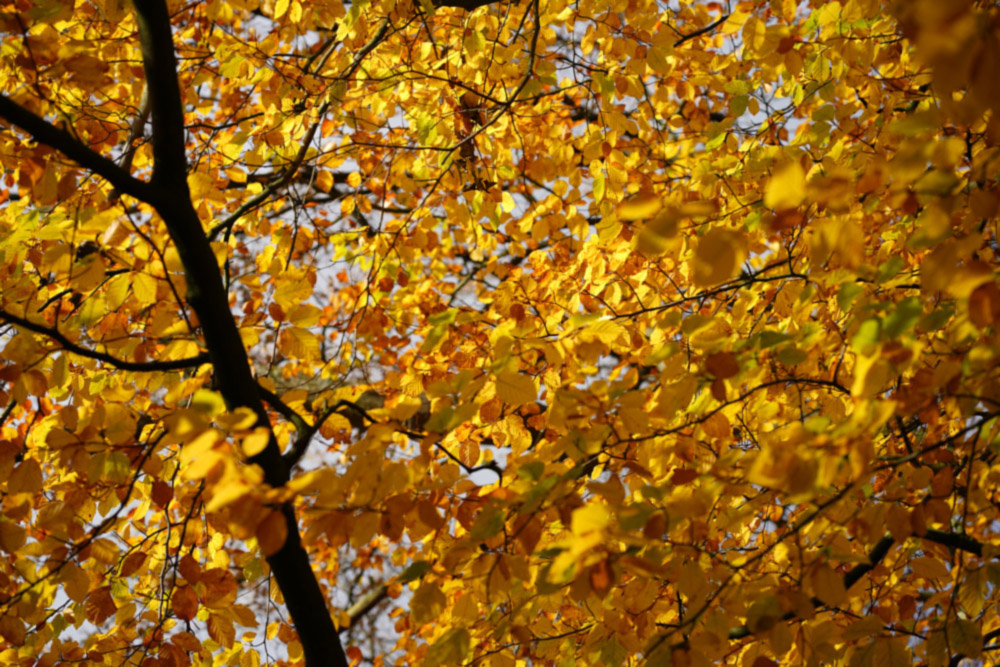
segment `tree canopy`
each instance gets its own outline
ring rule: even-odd
[[[0,0],[0,662],[6,665],[404,665],[951,666],[968,659],[993,664],[1000,642],[1000,256],[1000,8],[984,0],[575,0]]]

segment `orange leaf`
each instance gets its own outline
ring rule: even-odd
[[[235,640],[235,628],[233,622],[229,619],[219,614],[214,613],[209,616],[207,624],[209,636],[221,646],[225,648],[232,648]]]
[[[288,533],[287,523],[284,514],[278,511],[271,511],[257,527],[256,532],[256,537],[262,553],[267,557],[276,553],[284,546]]]
[[[613,583],[613,573],[606,557],[590,568],[589,577],[590,584],[595,593],[602,595],[609,591]]]

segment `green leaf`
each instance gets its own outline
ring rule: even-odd
[[[628,654],[625,648],[619,642],[612,638],[602,644],[600,654],[601,665],[608,667],[616,667],[624,663]]]
[[[970,620],[956,618],[947,625],[946,631],[948,642],[953,653],[962,655],[969,659],[976,660],[981,656],[983,647],[983,637],[978,624]]]
[[[922,305],[918,299],[914,297],[910,297],[901,302],[893,312],[885,318],[883,325],[883,331],[887,339],[895,339],[905,333],[917,323],[923,313]]]
[[[849,310],[855,298],[863,292],[863,288],[858,284],[854,282],[846,282],[842,284],[837,296],[837,303],[841,311],[846,312]]]
[[[761,349],[766,349],[790,340],[792,336],[783,333],[772,331],[762,331],[758,337],[758,347]]]
[[[935,331],[941,328],[951,319],[954,314],[954,308],[949,304],[936,308],[933,312],[922,318],[919,324],[919,329],[924,332],[928,332]]]
[[[493,506],[484,509],[477,517],[470,531],[470,536],[475,540],[482,541],[493,537],[500,533],[504,525],[504,513],[500,508]]]
[[[732,99],[729,106],[730,114],[733,118],[738,118],[746,112],[748,104],[748,96],[744,94],[742,95],[738,95]]]
[[[705,150],[713,150],[717,148],[723,144],[725,140],[728,133],[725,131],[719,131],[715,136],[708,140],[705,144]]]
[[[808,354],[796,346],[789,345],[783,348],[777,353],[776,358],[783,364],[787,366],[793,366],[803,362],[808,358]]]
[[[408,583],[412,581],[420,579],[428,572],[432,569],[432,565],[426,561],[415,561],[408,566],[400,575],[399,579],[401,583]]]
[[[455,665],[464,663],[470,651],[470,634],[463,628],[456,628],[447,632],[436,642],[431,646],[426,655],[423,663],[424,667],[437,667],[443,665]]]
[[[428,316],[428,322],[435,325],[451,324],[455,321],[459,312],[457,308],[450,308],[439,313]]]
[[[879,284],[883,284],[897,275],[904,265],[902,258],[898,256],[893,256],[883,264],[879,268],[876,280]]]
[[[245,579],[249,582],[255,581],[261,578],[264,574],[264,570],[262,562],[258,555],[248,562],[243,568],[243,574]]]
[[[881,333],[881,321],[877,318],[870,318],[862,323],[852,340],[851,344],[853,349],[858,352],[864,353],[868,347],[875,344],[879,341]]]
[[[538,461],[534,461],[520,466],[517,471],[518,476],[528,481],[537,481],[541,479],[545,470],[545,466],[544,462]]]

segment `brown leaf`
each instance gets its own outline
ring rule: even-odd
[[[709,355],[706,359],[705,364],[706,370],[717,379],[727,379],[738,374],[739,370],[739,365],[734,354],[730,352],[721,352]]]
[[[173,498],[173,490],[171,486],[163,481],[157,480],[152,484],[151,493],[152,501],[162,508],[165,508]]]
[[[235,602],[238,587],[234,576],[229,570],[221,568],[214,568],[203,571],[198,587],[202,590],[201,597],[202,603],[207,607],[213,609],[222,609]]]
[[[171,607],[177,617],[183,620],[191,620],[195,618],[198,608],[198,597],[192,586],[179,586],[175,591],[171,599]]]
[[[89,595],[86,602],[85,611],[86,618],[95,625],[100,625],[116,613],[117,607],[111,595],[110,586],[105,586],[92,591]]]
[[[146,559],[146,553],[139,551],[135,551],[127,556],[124,560],[119,575],[125,579],[133,574],[142,566]]]
[[[178,565],[178,570],[187,582],[193,584],[198,582],[201,578],[202,573],[199,563],[190,555],[186,554],[181,559]]]
[[[724,380],[720,378],[715,378],[711,384],[711,392],[713,397],[720,402],[725,402],[727,399],[726,385]]]

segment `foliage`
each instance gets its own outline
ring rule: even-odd
[[[1000,9],[987,1],[566,0],[206,0],[3,0],[0,4],[0,349],[0,661],[9,665],[258,665],[263,663],[465,665],[956,665],[999,648],[1000,288],[997,236],[1000,159]],[[337,632],[364,618],[393,635],[381,643]]]

